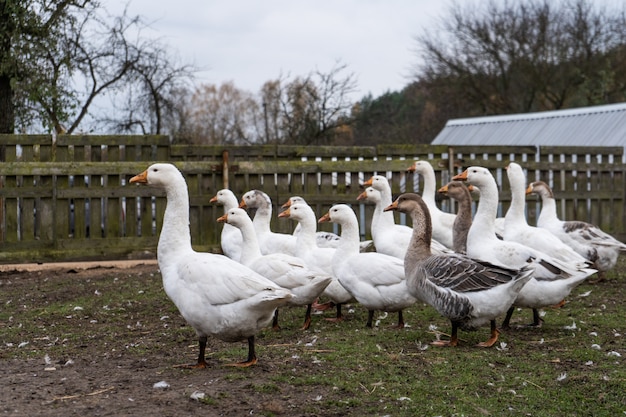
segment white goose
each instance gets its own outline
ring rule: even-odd
[[[412,230],[409,226],[396,224],[392,212],[385,212],[384,209],[392,202],[390,197],[384,200],[381,192],[370,186],[365,189],[357,198],[358,201],[373,203],[375,207],[371,223],[371,234],[374,242],[374,246],[377,252],[396,257],[403,260],[411,240]],[[432,250],[436,253],[441,253],[451,251],[440,243],[432,239],[431,244]]]
[[[241,232],[235,227],[229,224],[225,223],[221,233],[221,246],[223,254],[236,261],[240,261],[242,242]],[[238,207],[239,202],[233,192],[228,189],[222,189],[217,192],[216,195],[211,198],[210,202],[222,205],[224,209],[224,213],[228,212],[230,209]]]
[[[491,337],[486,341],[478,344],[482,347],[491,347],[496,343],[499,333],[496,326],[496,318],[508,310],[522,288],[528,281],[533,271],[532,267],[526,266],[520,270],[500,267],[472,259],[462,254],[450,253],[439,255],[432,254],[429,243],[432,231],[428,206],[418,194],[408,193],[401,196],[385,210],[397,210],[410,214],[413,225],[413,234],[412,241],[404,262],[406,273],[408,289],[415,297],[431,305],[442,315],[450,320],[452,328],[450,341],[434,341],[433,345],[444,346],[456,346],[458,342],[458,329],[473,330],[488,323],[491,327]]]
[[[530,184],[525,192],[537,194],[541,197],[542,206],[537,223],[538,227],[547,229],[587,259],[593,262],[595,267],[600,271],[606,271],[614,267],[621,252],[626,252],[626,245],[594,225],[586,222],[578,221],[562,221],[557,217],[556,203],[553,192],[545,182],[538,181]]]
[[[326,310],[336,306],[336,318],[326,320],[338,322],[343,320],[342,309],[342,305],[354,300],[354,298],[339,282],[333,273],[332,262],[336,249],[316,246],[316,234],[317,222],[315,214],[308,204],[297,203],[292,205],[287,209],[280,213],[279,217],[288,218],[297,221],[301,228],[297,238],[296,255],[301,258],[308,264],[314,267],[319,268],[333,277],[332,281],[325,289],[322,295],[331,300],[330,303],[322,304],[314,304],[314,308],[318,310]]]
[[[174,165],[158,163],[150,166],[146,171],[131,178],[130,183],[146,184],[166,190],[167,204],[157,249],[158,262],[165,292],[177,307],[183,317],[196,331],[199,342],[199,354],[197,364],[188,366],[200,368],[208,367],[205,358],[207,338],[210,335],[229,342],[248,340],[248,356],[246,361],[235,364],[235,366],[250,366],[257,362],[255,351],[255,334],[272,321],[275,309],[287,303],[293,297],[290,292],[226,256],[196,252],[192,249],[189,225],[189,199],[187,186],[184,177]]]
[[[504,232],[503,239],[518,242],[547,254],[562,261],[584,268],[589,266],[588,261],[546,229],[532,226],[527,223],[525,214],[526,200],[525,201],[526,180],[522,167],[518,164],[514,162],[510,162],[506,168],[511,190],[511,204],[505,215]]]
[[[596,271],[592,269],[580,268],[572,264],[563,262],[544,253],[517,242],[497,239],[495,232],[495,222],[498,200],[498,190],[494,177],[487,168],[474,166],[468,168],[462,173],[452,179],[466,181],[480,189],[480,201],[467,237],[467,252],[470,257],[512,268],[520,268],[530,262],[534,268],[533,278],[528,282],[520,292],[515,302],[515,306],[533,308],[533,326],[540,326],[542,321],[538,313],[539,308],[561,304],[575,287]],[[502,325],[504,328],[508,327],[514,307],[511,307]]]
[[[453,244],[453,240],[452,231],[455,215],[441,210],[436,203],[435,197],[437,188],[436,185],[436,177],[435,172],[432,166],[428,161],[416,160],[411,167],[406,170],[410,172],[415,172],[421,175],[425,181],[421,195],[424,201],[427,205],[431,214],[432,228],[432,234],[433,238],[452,250]]]
[[[294,296],[288,304],[296,306],[307,306],[304,323],[302,329],[307,330],[311,323],[311,305],[328,285],[331,281],[331,276],[321,271],[309,267],[302,259],[283,253],[275,253],[262,255],[252,221],[245,210],[236,207],[231,209],[216,221],[229,224],[237,228],[241,233],[243,240],[241,258],[241,263],[280,286],[290,290]],[[273,328],[278,330],[278,308],[274,316]]]
[[[270,197],[265,193],[259,190],[252,190],[245,193],[242,198],[238,208],[251,208],[256,209],[253,222],[261,250],[262,254],[276,253],[276,252],[289,254],[295,256],[296,250],[296,237],[291,234],[279,233],[273,232],[270,227],[272,212],[272,203]]]
[[[414,304],[417,300],[407,290],[403,262],[395,257],[375,252],[359,252],[359,235],[358,220],[352,208],[344,204],[338,204],[331,207],[328,212],[317,221],[322,222],[330,221],[337,223],[341,226],[341,242],[333,258],[333,272],[343,287],[347,289],[359,303],[368,309],[367,327],[372,327],[372,323],[374,311],[398,312],[398,328],[404,327],[402,310]]]
[[[336,234],[331,232],[321,231],[316,231],[316,242],[317,246],[321,247],[325,247],[336,248],[338,244],[340,237]],[[283,209],[287,209],[292,205],[297,203],[304,204],[308,204],[303,197],[299,196],[292,196],[280,207]],[[297,237],[301,229],[301,225],[298,223],[295,228],[293,234]]]

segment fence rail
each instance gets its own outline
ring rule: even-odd
[[[360,215],[363,238],[369,237],[369,224],[374,207],[357,203],[356,197],[361,191],[360,184],[374,174],[385,174],[391,181],[393,193],[421,191],[420,175],[407,173],[406,169],[414,159],[428,159],[435,169],[438,185],[447,183],[451,177],[467,166],[482,165],[492,170],[501,189],[500,215],[504,215],[511,199],[504,169],[508,161],[514,160],[526,168],[528,181],[543,180],[553,186],[562,218],[592,222],[623,241],[626,237],[625,204],[626,184],[624,178],[623,147],[455,147],[420,145],[388,145],[371,147],[235,146],[198,146],[172,145],[165,136],[60,136],[55,139],[45,135],[0,135],[0,263],[154,257],[165,205],[164,194],[157,190],[127,184],[129,179],[155,161],[165,161],[175,163],[186,177],[190,194],[190,217],[193,245],[198,250],[218,252],[221,226],[214,220],[222,214],[222,208],[210,204],[210,199],[220,188],[230,188],[239,197],[250,189],[262,189],[272,198],[275,213],[291,195],[302,195],[321,216],[333,203],[351,203]],[[528,222],[534,225],[540,205],[535,198],[529,198],[527,208]],[[274,230],[287,233],[295,226],[289,221],[273,216],[272,225]],[[454,212],[453,202],[441,200],[442,209]],[[337,231],[333,224],[322,224],[323,229]],[[407,222],[406,217],[398,214],[398,222]]]

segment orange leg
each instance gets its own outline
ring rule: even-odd
[[[205,336],[199,338],[199,353],[198,360],[196,364],[192,364],[176,365],[175,367],[179,368],[190,369],[203,369],[208,367],[208,364],[205,359],[205,354],[207,341],[207,337]]]
[[[497,329],[495,320],[491,320],[491,336],[487,341],[479,343],[477,346],[482,347],[492,347],[497,341],[499,336],[499,332]]]
[[[334,318],[326,318],[327,321],[334,322],[340,322],[344,320],[342,313],[342,304],[336,304],[336,312],[337,310],[336,317]]]
[[[311,322],[311,312],[312,306],[310,303],[308,306],[307,304],[307,308],[305,316],[305,320],[301,329],[304,330],[308,330],[310,326]]]
[[[246,361],[230,364],[225,366],[242,367],[248,367],[253,365],[257,363],[257,358],[255,352],[255,337],[251,335],[248,339],[248,346],[249,348],[248,353],[248,357]]]
[[[449,341],[445,341],[437,340],[430,343],[434,346],[446,347],[451,346],[449,347],[454,347],[458,345],[458,323],[454,322],[451,322],[452,326],[452,328],[451,337]]]
[[[336,305],[331,301],[326,303],[320,304],[317,301],[312,304],[312,306],[313,308],[318,311],[325,311],[334,307]]]

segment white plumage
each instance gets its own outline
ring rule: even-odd
[[[220,239],[222,251],[228,257],[236,261],[240,260],[242,241],[241,232],[235,227],[229,224],[225,223],[222,230]],[[228,189],[222,189],[217,192],[216,195],[211,198],[210,202],[222,205],[224,209],[224,213],[228,212],[230,209],[238,207],[239,202],[233,192]]]
[[[514,162],[510,162],[506,168],[511,190],[511,203],[509,208],[506,213],[503,234],[504,239],[521,243],[569,264],[584,268],[590,266],[586,258],[577,253],[548,230],[529,225],[527,222],[525,214],[526,200],[525,201],[526,180],[522,167],[518,164]]]
[[[517,242],[497,239],[495,232],[495,222],[498,200],[498,191],[494,177],[488,169],[474,166],[467,169],[461,174],[452,178],[456,180],[465,180],[480,189],[480,199],[477,210],[467,237],[467,253],[470,257],[483,260],[510,268],[521,268],[528,264],[532,265],[534,269],[533,277],[520,292],[515,302],[516,306],[533,308],[534,323],[537,327],[541,324],[537,309],[561,303],[568,296],[572,289],[596,271],[592,269],[583,268],[561,261],[535,249]],[[502,327],[507,327],[513,311],[511,307]]]
[[[256,209],[253,220],[254,226],[262,253],[266,254],[279,252],[294,255],[296,254],[296,237],[291,234],[273,232],[270,226],[272,214],[272,203],[270,197],[265,193],[259,190],[252,190],[245,193],[242,197],[239,207]]]
[[[409,172],[414,172],[420,174],[423,178],[424,185],[422,191],[421,196],[428,207],[431,216],[432,228],[432,238],[447,247],[453,249],[453,239],[452,232],[455,215],[451,213],[444,212],[437,206],[435,198],[437,188],[436,185],[436,177],[435,172],[431,164],[427,161],[417,160],[408,169]]]
[[[336,307],[336,317],[331,321],[339,321],[343,320],[342,311],[342,305],[355,299],[339,282],[336,276],[334,275],[332,261],[337,249],[326,247],[319,247],[316,243],[316,236],[317,220],[315,214],[309,205],[301,203],[297,203],[292,205],[287,209],[279,214],[279,217],[289,218],[298,222],[301,227],[300,232],[297,237],[296,251],[296,255],[304,260],[307,264],[321,269],[332,276],[333,280],[325,289],[322,295],[331,300],[329,304],[316,304],[315,308],[319,310],[325,310],[329,308]]]
[[[403,261],[395,257],[375,252],[359,252],[359,236],[358,221],[356,215],[350,206],[343,204],[338,204],[331,207],[328,213],[320,218],[319,222],[330,221],[337,223],[341,226],[341,242],[333,258],[333,272],[343,287],[347,289],[359,303],[368,309],[368,317],[367,326],[372,328],[373,311],[398,312],[398,327],[404,327],[402,310],[414,304],[416,300],[407,290]]]
[[[538,227],[547,229],[560,239],[589,260],[594,262],[594,266],[600,271],[606,271],[614,267],[620,253],[626,251],[626,245],[594,225],[586,222],[578,221],[563,221],[558,218],[556,208],[556,202],[552,190],[544,181],[532,182],[527,189],[527,193],[534,193],[540,195],[542,202],[542,206],[537,223]]]
[[[218,222],[225,222],[236,227],[243,237],[242,249],[240,262],[254,271],[274,282],[278,285],[291,291],[294,296],[289,302],[290,305],[299,306],[307,306],[304,323],[301,329],[305,330],[309,328],[311,321],[311,305],[328,285],[331,281],[331,276],[318,269],[310,268],[302,259],[283,253],[274,253],[262,255],[252,221],[246,212],[239,208],[232,208],[228,212],[218,219]],[[274,329],[278,329],[278,317],[277,312],[273,324]]]
[[[222,340],[231,342],[248,340],[248,359],[236,366],[248,366],[257,362],[254,339],[256,333],[271,322],[276,308],[286,304],[292,297],[291,293],[239,263],[223,255],[196,252],[192,249],[189,225],[189,199],[187,186],[183,176],[174,165],[159,163],[150,166],[147,170],[131,179],[131,183],[147,184],[165,190],[167,198],[167,204],[157,250],[158,262],[165,292],[177,307],[183,317],[195,330],[199,340],[199,354],[197,363],[194,367],[206,367],[205,352],[208,336],[214,336]]]

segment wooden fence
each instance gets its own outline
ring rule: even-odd
[[[155,161],[167,161],[176,164],[185,175],[190,193],[192,243],[197,250],[218,252],[221,226],[214,220],[224,212],[209,201],[220,188],[230,188],[239,197],[248,190],[261,189],[273,199],[275,215],[282,204],[292,195],[301,195],[312,205],[320,216],[334,203],[351,203],[360,217],[363,238],[369,237],[369,222],[374,207],[355,202],[361,190],[360,184],[374,174],[385,174],[391,181],[394,195],[404,191],[420,192],[420,175],[405,173],[414,159],[427,159],[435,167],[438,187],[467,166],[479,165],[491,168],[501,188],[500,215],[504,215],[511,198],[504,168],[513,159],[527,169],[528,182],[541,178],[554,188],[562,218],[590,221],[622,240],[626,239],[624,165],[622,161],[623,148],[567,147],[459,147],[452,149],[445,146],[410,145],[364,147],[234,146],[195,146],[171,145],[165,136],[58,136],[55,141],[51,136],[0,135],[0,263],[154,257],[165,204],[164,194],[149,187],[129,185],[128,180]],[[272,226],[275,231],[291,232],[293,224],[274,215]],[[527,211],[529,223],[534,224],[540,204],[530,197]],[[441,200],[443,210],[454,211],[453,202]],[[333,224],[322,224],[323,229],[337,231]],[[397,221],[406,223],[406,217],[398,215]]]

